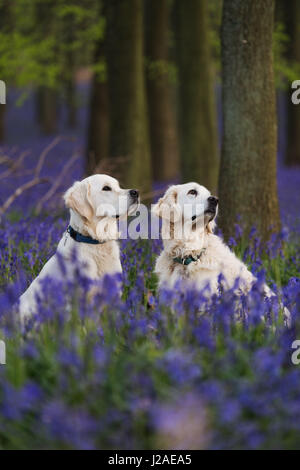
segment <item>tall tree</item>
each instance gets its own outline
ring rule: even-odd
[[[9,6],[11,21],[5,21],[5,31],[0,29],[0,75],[3,80],[25,91],[24,96],[29,85],[37,87],[37,116],[44,132],[51,133],[55,131],[57,123],[57,108],[56,104],[60,96],[64,91],[68,102],[68,123],[73,127],[76,123],[76,102],[74,76],[79,67],[91,66],[95,45],[99,37],[103,32],[103,18],[99,13],[100,0],[58,0],[54,2],[50,0],[19,0],[11,3],[6,0],[0,0],[0,8]],[[10,35],[6,32],[9,24]],[[0,22],[5,17],[1,13]]]
[[[287,165],[300,165],[300,106],[292,103],[291,98],[291,90],[290,83],[287,95],[287,139],[286,156],[285,160]],[[300,4],[299,0],[291,0],[288,2],[284,2],[286,17],[287,32],[289,36],[287,55],[288,60],[292,63],[297,63],[300,71]]]
[[[110,157],[124,157],[124,164],[122,170],[122,182],[131,187],[142,187],[145,191],[149,191],[151,187],[151,168],[146,106],[145,82],[144,73],[143,21],[143,2],[139,0],[115,0],[108,1],[107,14],[107,54],[108,76],[110,103]]]
[[[146,47],[147,63],[147,87],[149,114],[150,138],[152,160],[153,176],[156,181],[166,181],[176,179],[179,175],[179,153],[174,101],[172,99],[172,84],[170,80],[169,47],[169,30],[170,0],[148,0],[146,13],[147,21]]]
[[[96,171],[99,164],[108,158],[109,148],[109,111],[108,88],[105,70],[104,47],[103,40],[99,40],[95,52],[95,63],[103,66],[96,68],[92,81],[92,85],[90,103],[87,150],[86,163],[86,171],[88,175]]]
[[[54,84],[50,87],[47,83],[39,86],[36,93],[37,107],[37,114],[38,122],[43,133],[48,134],[53,134],[57,131],[58,113],[58,99],[57,90]],[[53,52],[56,48],[53,39],[57,33],[57,27],[54,14],[55,5],[47,0],[43,2],[37,1],[33,4],[35,8],[34,15],[36,22],[36,32],[45,41],[49,40],[49,44],[51,44]],[[46,69],[49,65],[49,57],[45,56],[40,56],[39,59],[40,65]]]
[[[267,238],[271,229],[276,230],[280,227],[276,178],[276,142],[277,138],[272,45],[274,6],[274,0],[224,0],[221,37],[222,55],[222,78],[223,120],[224,128],[219,186],[220,204],[220,217],[219,222],[226,238],[232,235],[237,215],[241,215],[247,229],[255,225],[263,238]]]
[[[175,17],[176,27],[179,86],[179,119],[180,123],[182,175],[184,181],[196,180],[215,191],[217,185],[218,165],[218,156],[216,114],[214,96],[214,86],[212,78],[208,17],[207,0],[175,0]]]
[[[74,44],[77,38],[75,33],[76,29],[76,24],[71,10],[69,13],[64,16],[64,29],[65,43],[69,46],[65,54],[65,86],[64,84],[66,100],[67,108],[67,123],[69,127],[73,129],[76,128],[77,122],[77,114],[76,91],[76,78],[75,74],[76,68],[76,49],[74,48]],[[68,4],[71,5],[73,1],[69,0]]]
[[[57,130],[58,108],[58,97],[57,90],[53,88],[46,86],[38,86],[36,93],[36,113],[38,123],[42,131],[45,135],[49,135],[54,134]]]

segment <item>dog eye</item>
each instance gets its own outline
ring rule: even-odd
[[[104,191],[111,191],[111,188],[109,186],[105,186],[101,189]]]
[[[198,192],[194,189],[192,189],[188,192],[188,196],[189,195],[197,196]]]

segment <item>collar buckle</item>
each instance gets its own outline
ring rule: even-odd
[[[199,254],[195,258],[191,255],[184,257],[177,257],[173,258],[173,262],[174,261],[185,266],[188,266],[190,263],[199,261],[201,257],[206,250],[206,248],[202,248]]]

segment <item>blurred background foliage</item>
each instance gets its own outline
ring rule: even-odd
[[[35,110],[33,126],[38,127],[42,135],[60,134],[69,130],[82,143],[86,175],[100,170],[114,173],[125,185],[142,187],[146,201],[151,201],[155,184],[197,180],[215,192],[221,188],[223,175],[219,173],[220,153],[225,159],[224,106],[221,102],[223,76],[222,67],[222,0],[189,0],[185,2],[173,0],[83,0],[0,0],[0,78],[7,84],[8,104],[0,109],[0,142],[10,144],[6,134],[8,107],[26,106],[26,101],[33,101]],[[299,2],[293,0],[289,2],[268,0],[265,5],[272,20],[273,37],[272,44],[278,112],[284,115],[285,131],[283,158],[286,165],[300,164],[299,108],[290,105],[291,82],[300,77]],[[248,17],[257,15],[255,3],[237,1],[237,25],[242,17],[242,7],[247,8]],[[240,158],[249,159],[253,148],[244,135],[241,149],[243,154]],[[278,227],[276,209],[270,216],[270,223]],[[275,159],[273,148],[261,159]],[[78,117],[83,107],[85,115],[84,126]],[[20,132],[16,125],[14,141],[18,144]],[[250,127],[254,124],[250,114],[245,116]],[[264,236],[267,230],[262,221],[259,228]],[[224,9],[233,4],[234,0],[225,0]],[[65,123],[61,123],[62,108],[65,108]],[[258,160],[249,171],[257,172]],[[242,134],[237,122],[235,134]],[[84,100],[80,91],[83,87],[86,91]],[[247,35],[247,24],[242,34]],[[260,54],[258,46],[256,61]],[[245,62],[241,67],[251,66]],[[254,199],[249,205],[255,206]]]

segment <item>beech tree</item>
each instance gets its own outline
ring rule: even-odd
[[[0,76],[10,87],[15,86],[22,90],[24,98],[28,93],[28,89],[33,87],[37,89],[36,98],[36,116],[43,132],[52,133],[57,130],[57,104],[60,97],[65,96],[68,107],[68,114],[67,121],[70,126],[76,126],[76,97],[75,74],[79,67],[92,65],[93,55],[96,42],[103,32],[103,19],[99,13],[99,0],[58,0],[54,2],[50,0],[26,0],[10,1],[0,0]]]
[[[183,181],[197,181],[206,186],[212,191],[216,191],[218,172],[218,149],[213,77],[211,68],[212,66],[209,35],[208,12],[207,0],[175,0],[175,21],[177,58],[179,86],[179,117],[181,146],[181,164]]]
[[[170,20],[170,0],[148,0],[147,5],[147,30],[146,34],[147,42],[146,52],[147,68],[147,88],[149,115],[150,137],[152,160],[153,176],[156,181],[169,181],[178,178],[180,172],[179,165],[179,154],[177,129],[175,111],[175,105],[173,97],[174,86],[172,82],[171,73],[172,68],[169,58],[169,54],[170,32],[169,28]]]
[[[108,89],[106,73],[106,66],[104,54],[104,42],[102,37],[95,50],[95,63],[97,66],[92,80],[91,91],[89,115],[88,136],[86,162],[86,170],[88,175],[95,172],[100,163],[108,158],[109,154],[109,108]]]
[[[223,132],[222,152],[219,187],[220,205],[220,214],[219,223],[226,238],[233,234],[237,216],[240,215],[248,230],[255,225],[263,238],[267,238],[271,230],[278,230],[280,225],[276,177],[276,162],[277,138],[272,43],[274,7],[274,0],[224,0],[221,37],[222,54]]]
[[[139,0],[114,0],[107,3],[107,58],[110,116],[110,143],[109,152],[110,158],[118,157],[125,159],[122,168],[122,183],[129,187],[141,187],[146,191],[151,190],[151,167],[146,106],[145,78],[144,69],[144,52],[143,3]]]

